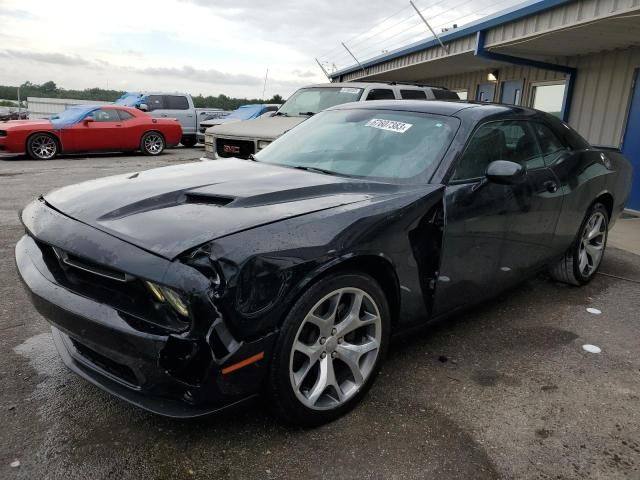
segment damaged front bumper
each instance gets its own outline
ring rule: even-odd
[[[57,241],[56,247],[66,248],[69,238],[84,239],[119,253],[115,261],[125,261],[132,255],[136,255],[136,265],[144,265],[144,259],[150,256],[149,262],[167,262],[159,269],[166,278],[172,263],[62,215],[42,205],[22,217],[28,232],[16,245],[16,262],[21,277],[32,296],[35,307],[52,325],[54,341],[65,364],[77,374],[101,388],[131,403],[157,414],[181,418],[194,417],[216,412],[260,394],[275,337],[274,332],[252,341],[235,340],[226,328],[219,314],[206,294],[194,299],[194,314],[198,317],[187,330],[178,332],[148,323],[130,312],[73,290],[62,281],[53,260],[47,257],[47,244],[52,244],[57,230],[64,229],[67,243]],[[233,367],[245,363],[248,358],[258,359],[241,368]]]

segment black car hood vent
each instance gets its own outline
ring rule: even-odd
[[[199,204],[218,206],[223,207],[236,200],[233,198],[221,196],[205,194],[193,192],[186,192],[186,203]]]

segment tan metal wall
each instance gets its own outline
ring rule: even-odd
[[[592,143],[601,145],[620,146],[631,97],[631,89],[634,70],[640,67],[640,46],[627,49],[574,58],[570,60],[569,64],[578,68],[578,73],[569,122],[573,127]]]
[[[577,79],[574,91],[569,123],[591,143],[619,147],[621,143],[630,100],[634,70],[640,67],[640,47],[632,47],[626,49],[570,58],[562,62],[578,69]],[[530,105],[531,84],[536,82],[560,80],[564,79],[564,74],[530,67],[514,66],[505,66],[500,68],[498,81],[524,79],[523,105]],[[472,72],[444,77],[424,79],[425,83],[444,86],[453,90],[466,89],[470,99],[474,99],[478,84],[487,83],[488,70],[480,72]],[[496,101],[499,94],[499,86],[496,86]]]

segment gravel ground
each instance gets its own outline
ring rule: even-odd
[[[351,414],[330,425],[311,430],[286,429],[271,418],[261,405],[198,421],[177,421],[157,417],[123,403],[76,377],[63,366],[52,343],[48,325],[33,309],[14,269],[13,248],[22,233],[16,212],[37,194],[81,180],[198,159],[201,149],[175,149],[154,160],[140,155],[71,157],[43,163],[23,159],[0,162],[0,478],[45,479],[170,479],[302,478],[467,479],[640,479],[640,313],[640,256],[609,248],[600,274],[589,286],[580,289],[558,285],[541,276],[472,311],[395,343],[378,381],[363,403]],[[597,345],[603,351],[597,355],[583,350],[585,344]],[[601,310],[599,315],[587,312],[588,306]]]

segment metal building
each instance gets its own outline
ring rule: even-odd
[[[439,35],[444,49],[436,38],[427,39],[330,74],[333,81],[373,80],[422,82],[446,87],[459,92],[462,98],[530,106],[556,114],[564,119],[593,144],[618,147],[633,161],[635,173],[633,191],[627,207],[640,211],[640,22],[640,0],[533,0]]]
[[[109,102],[90,100],[62,99],[58,98],[27,97],[27,108],[30,118],[34,119],[41,118],[47,118],[54,114],[62,112],[68,107],[78,105],[99,105],[113,103]]]

